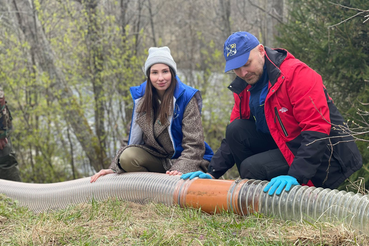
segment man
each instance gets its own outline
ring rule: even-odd
[[[362,167],[362,159],[360,153],[342,117],[327,92],[320,75],[306,65],[284,49],[271,49],[260,44],[256,37],[247,32],[235,32],[227,39],[224,45],[224,56],[226,60],[225,72],[233,70],[237,77],[228,87],[234,94],[235,103],[231,116],[231,123],[227,126],[225,139],[211,161],[207,174],[200,172],[185,174],[180,178],[218,178],[236,163],[241,178],[246,179],[271,180],[263,191],[273,195],[275,191],[278,196],[285,187],[288,192],[292,185],[305,185],[335,189],[353,173]]]
[[[9,137],[9,132],[12,128],[12,124],[11,122],[12,118],[7,106],[6,103],[3,89],[0,86],[0,179],[5,179],[15,181],[21,181],[17,165],[18,165]]]

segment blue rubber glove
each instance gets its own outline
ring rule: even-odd
[[[208,174],[201,171],[197,171],[195,172],[191,172],[184,174],[182,174],[180,178],[183,179],[187,179],[189,178],[191,180],[196,177],[198,177],[202,179],[212,179],[212,176]]]
[[[289,191],[292,185],[299,185],[298,181],[294,177],[287,175],[282,175],[272,179],[264,189],[263,191],[266,192],[269,190],[269,195],[273,195],[276,190],[276,195],[280,195],[284,188],[286,187],[285,191]]]

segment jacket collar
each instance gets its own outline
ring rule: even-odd
[[[177,99],[183,94],[185,90],[184,85],[181,81],[178,76],[176,76],[177,82],[176,89],[175,87],[174,95],[175,99]]]
[[[266,56],[265,54],[265,59],[266,67],[269,78],[270,84],[274,85],[281,74],[280,67],[283,62],[287,56],[287,51],[283,49],[273,49],[266,47],[265,46]]]
[[[244,80],[237,76],[236,77],[233,81],[228,87],[231,91],[239,95],[245,88],[250,87],[252,87],[251,86],[247,84]]]

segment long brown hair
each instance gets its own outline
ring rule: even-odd
[[[168,65],[171,75],[171,83],[165,92],[162,99],[161,103],[159,103],[159,97],[157,91],[155,87],[154,88],[150,79],[150,75],[151,67],[147,70],[147,81],[145,93],[143,97],[143,102],[137,112],[146,112],[146,118],[148,122],[150,119],[151,113],[153,110],[154,120],[157,116],[160,121],[164,124],[168,117],[173,111],[173,99],[174,91],[177,85],[177,81],[174,70]]]

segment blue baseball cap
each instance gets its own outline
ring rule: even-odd
[[[231,70],[236,69],[242,66],[247,63],[250,53],[250,51],[260,44],[257,38],[253,35],[247,32],[236,32],[231,35],[227,39],[224,44],[224,56],[226,61],[225,72],[227,72]]]

